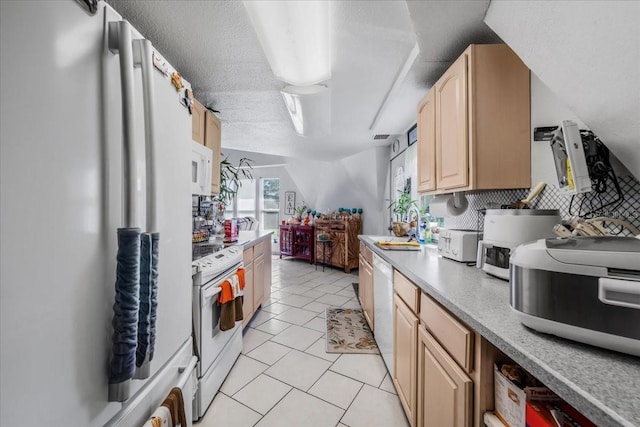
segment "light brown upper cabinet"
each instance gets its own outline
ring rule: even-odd
[[[221,124],[219,119],[212,112],[207,110],[205,113],[205,132],[204,145],[212,150],[213,154],[212,159],[212,183],[211,190],[212,194],[218,194],[220,191],[220,172],[221,150]]]
[[[197,142],[204,145],[212,150],[212,171],[211,194],[218,194],[220,191],[220,172],[221,150],[221,122],[216,116],[199,102],[194,99],[192,110],[192,139]]]
[[[436,189],[435,171],[436,171],[435,150],[435,91],[431,90],[418,106],[418,147],[417,145],[419,163],[418,161],[418,192],[424,192],[431,191]]]
[[[197,142],[204,145],[205,141],[205,113],[206,109],[201,103],[194,99],[192,107],[192,139]]]
[[[418,106],[418,190],[422,193],[436,194],[456,191],[516,188],[527,188],[531,186],[530,128],[530,83],[529,70],[507,45],[470,45],[442,76]]]

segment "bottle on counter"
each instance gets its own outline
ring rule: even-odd
[[[425,234],[427,226],[426,227],[426,222],[421,222],[418,228],[418,240],[420,244],[425,244]]]

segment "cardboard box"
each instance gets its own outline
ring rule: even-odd
[[[557,401],[561,400],[551,390],[546,387],[525,387],[524,390],[520,388],[502,374],[499,365],[495,363],[494,368],[494,388],[495,410],[497,416],[506,424],[511,427],[526,427],[526,402],[530,400],[536,400]]]

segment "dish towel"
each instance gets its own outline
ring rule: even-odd
[[[235,322],[243,320],[243,289],[245,288],[244,269],[238,269],[237,273],[231,276],[220,285],[221,291],[219,295],[218,303],[220,306],[220,330],[225,331],[231,329],[235,326]]]
[[[236,273],[231,279],[237,278],[238,282],[239,292],[238,291],[239,299],[236,294],[235,305],[236,315],[235,320],[238,321],[243,320],[243,306],[244,300],[243,291],[245,287],[245,272],[243,268],[239,268]]]
[[[245,272],[244,268],[238,268],[236,274],[238,277],[240,285],[240,289],[242,289],[242,291],[245,287]]]
[[[160,406],[154,411],[149,419],[142,427],[174,427],[172,419],[171,412],[168,408],[164,406]]]
[[[229,280],[225,280],[220,286],[221,290],[217,304],[218,303],[220,306],[220,316],[219,327],[222,332],[233,328],[235,325],[236,314],[235,301],[231,284]]]
[[[185,409],[183,397],[181,388],[174,387],[169,394],[165,400],[162,405],[163,406],[169,409],[171,415],[172,427],[179,427],[177,426],[185,427],[187,426]]]
[[[240,281],[238,276],[239,275],[235,274],[229,278],[230,282],[234,299],[235,313],[235,321],[239,321],[243,320],[243,288],[240,287]]]

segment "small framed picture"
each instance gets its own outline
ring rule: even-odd
[[[415,124],[408,132],[408,146],[410,146],[416,142],[417,140],[417,124]]]
[[[295,212],[295,194],[297,194],[293,191],[286,191],[285,194],[285,214],[288,215],[293,215]]]

